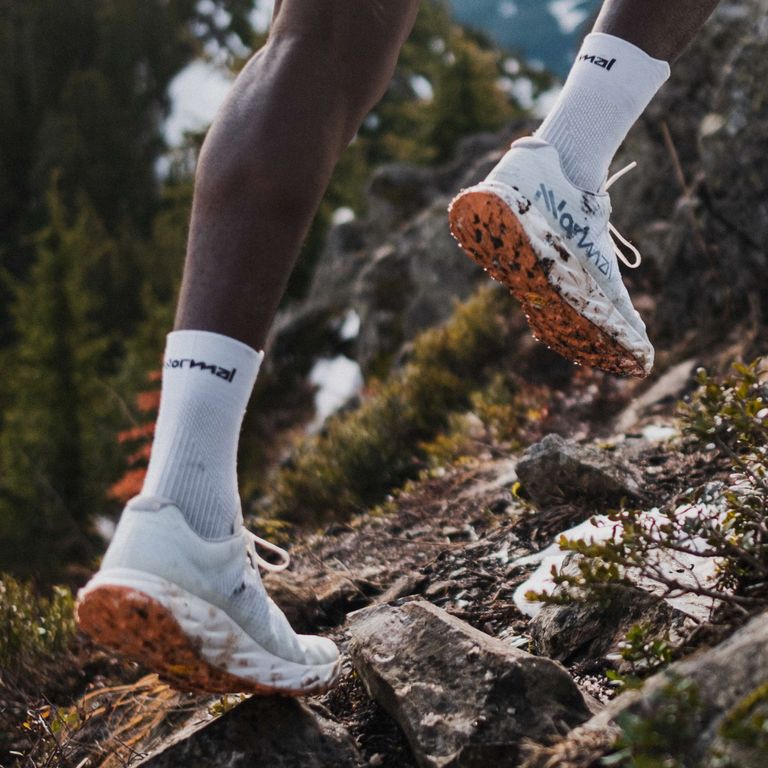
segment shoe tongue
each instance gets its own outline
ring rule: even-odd
[[[527,148],[534,149],[552,146],[545,141],[535,136],[526,136],[515,141],[511,146],[517,148]]]
[[[133,511],[152,512],[157,512],[166,507],[171,506],[178,509],[178,505],[173,500],[163,497],[146,495],[148,496],[137,496],[128,501],[126,508]]]

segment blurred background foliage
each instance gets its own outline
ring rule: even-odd
[[[244,52],[263,45],[265,35],[251,26],[253,0],[73,0],[0,0],[0,360],[5,374],[0,378],[0,570],[47,584],[58,579],[77,583],[104,547],[97,523],[115,516],[121,505],[107,491],[125,479],[124,468],[137,446],[125,437],[147,427],[140,394],[148,389],[147,374],[158,367],[165,334],[170,328],[183,259],[195,155],[204,137],[188,134],[184,147],[168,148],[162,127],[170,112],[169,84],[194,59],[222,55],[234,72],[245,63]],[[504,56],[482,36],[455,25],[444,2],[424,2],[413,35],[405,47],[391,87],[341,161],[309,237],[286,300],[295,302],[305,291],[333,212],[343,205],[363,214],[365,186],[374,165],[392,161],[439,163],[450,158],[458,139],[474,131],[496,129],[525,110],[501,87]],[[545,89],[549,75],[527,71]],[[428,99],[414,85],[426,82],[432,93]],[[146,458],[139,449],[134,465]]]

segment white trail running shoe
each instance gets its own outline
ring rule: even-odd
[[[635,311],[620,275],[617,258],[633,269],[640,264],[640,254],[609,223],[611,208],[607,188],[633,165],[613,176],[598,195],[573,186],[562,171],[558,150],[536,137],[517,140],[484,182],[462,191],[448,207],[451,231],[469,257],[510,290],[522,305],[534,335],[558,353],[575,362],[621,375],[648,376],[653,366],[654,351],[639,314]],[[618,248],[612,234],[635,255],[631,262]]]
[[[261,694],[305,695],[324,691],[334,683],[340,671],[339,653],[333,642],[325,637],[295,634],[283,613],[266,594],[257,567],[280,571],[287,566],[288,554],[240,527],[233,536],[213,541],[203,539],[190,529],[180,510],[169,500],[138,496],[129,503],[99,571],[78,594],[77,615],[80,627],[96,641],[140,662],[180,689],[213,693],[247,692]],[[270,565],[256,553],[255,541],[285,556],[283,565]]]

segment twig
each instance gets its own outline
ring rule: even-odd
[[[693,200],[693,194],[686,181],[680,159],[666,121],[662,121],[661,128],[665,146],[671,159],[676,180],[682,192],[686,203],[685,210],[691,226],[697,247],[703,255],[709,258],[711,266],[714,266],[711,256],[699,224],[693,212],[692,204]]]

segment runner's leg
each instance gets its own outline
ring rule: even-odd
[[[133,657],[181,686],[207,691],[303,694],[323,690],[335,681],[340,671],[338,650],[328,638],[296,634],[279,608],[267,598],[259,574],[259,559],[243,526],[236,472],[237,445],[243,417],[263,355],[261,349],[302,241],[339,156],[388,84],[399,50],[413,23],[419,0],[281,0],[268,41],[242,71],[206,139],[198,164],[187,258],[175,330],[167,339],[160,407],[149,466],[141,495],[129,502],[98,573],[79,594],[78,615],[82,628],[98,641]]]
[[[717,5],[717,0],[605,0],[593,31],[586,38],[559,99],[536,135],[558,148],[566,175],[576,186],[596,193],[607,176],[609,164],[626,135],[669,74],[669,63],[678,57]],[[613,65],[601,68],[600,63],[615,61]]]
[[[613,35],[637,46],[654,58],[672,63],[678,58],[695,36],[718,4],[720,0],[605,0],[593,31]]]
[[[209,330],[237,339],[258,350],[262,347],[304,237],[316,211],[338,157],[352,139],[366,113],[380,99],[389,82],[401,45],[411,30],[419,0],[281,0],[268,41],[241,73],[207,137],[199,160],[186,265],[175,329]]]

